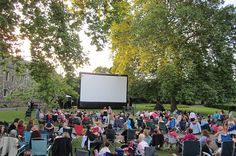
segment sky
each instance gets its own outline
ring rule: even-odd
[[[90,44],[91,40],[88,36],[87,37],[83,31],[82,30],[79,34],[81,39],[81,45],[83,46],[84,52],[86,52],[89,59],[89,64],[84,66],[84,67],[79,68],[76,70],[76,74],[79,74],[79,72],[93,72],[93,71],[95,68],[100,66],[105,67],[112,67],[112,62],[113,64],[112,58],[112,54],[108,44],[106,45],[104,49],[101,51],[96,51],[96,47],[95,46]],[[22,41],[21,44],[22,44],[21,49],[23,52],[23,56],[26,60],[30,61],[30,54],[28,50],[30,45],[30,42],[26,40],[27,41]],[[235,4],[233,5],[236,6],[236,0],[225,0],[225,5],[231,4]],[[59,69],[59,73],[62,72],[64,72]]]

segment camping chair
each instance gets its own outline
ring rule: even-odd
[[[169,143],[172,148],[172,145],[176,145],[178,141],[177,138],[169,135],[167,137],[168,142],[167,140],[168,145]]]
[[[203,151],[202,156],[211,156],[211,155],[205,152],[204,153]]]
[[[76,135],[82,136],[83,134],[83,125],[79,125],[75,124],[74,127],[74,129],[76,133]]]
[[[235,148],[234,150],[234,142],[232,141],[226,141],[224,142],[223,142],[221,146],[222,148],[221,152],[221,156],[233,156]]]
[[[17,151],[17,155],[15,156],[20,156],[26,149],[27,145],[26,147],[26,144],[24,144],[20,146]]]
[[[90,152],[86,150],[79,149],[75,151],[77,152],[76,153],[75,156],[89,156],[90,154]]]
[[[182,156],[196,156],[201,155],[201,148],[200,143],[199,141],[187,140],[189,141],[184,141],[183,143],[183,147]]]
[[[156,152],[154,147],[145,147],[144,151],[144,155],[147,156],[157,156]]]
[[[68,156],[66,155],[73,155],[72,146],[70,138],[64,137],[59,137],[55,138],[55,139],[52,146],[52,156],[64,155]]]
[[[26,146],[26,149],[29,149],[29,146],[31,138],[31,132],[27,131],[24,131],[24,139],[23,144],[27,145]]]
[[[132,140],[136,139],[136,131],[134,130],[128,129],[127,132],[127,140],[128,142]]]
[[[48,153],[51,147],[52,146],[47,147],[47,140],[43,139],[33,139],[31,140],[32,152],[32,156],[48,156]]]
[[[104,155],[107,156],[124,156],[120,154],[115,154],[108,152]]]

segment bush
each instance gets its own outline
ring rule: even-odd
[[[207,105],[207,107],[216,108],[230,111],[236,111],[236,105],[225,104],[223,105]]]

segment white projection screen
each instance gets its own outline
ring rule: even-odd
[[[121,108],[127,104],[128,81],[128,76],[126,75],[120,75],[104,74],[84,73],[80,73],[80,99],[79,108],[101,108],[105,107],[110,106],[113,108]]]

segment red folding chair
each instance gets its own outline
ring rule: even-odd
[[[83,125],[76,125],[75,123],[74,128],[74,129],[76,133],[76,135],[78,135],[82,136],[83,134]]]

